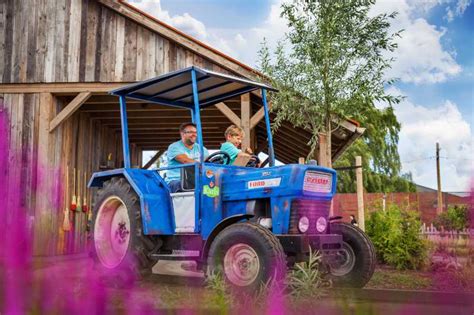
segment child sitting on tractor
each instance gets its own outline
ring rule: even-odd
[[[238,156],[252,157],[253,152],[250,148],[246,148],[244,153],[240,148],[242,141],[245,135],[244,131],[239,127],[235,125],[230,125],[226,130],[224,135],[225,135],[226,142],[221,145],[220,150],[221,151],[228,153],[231,159],[229,163],[231,165],[233,164]]]

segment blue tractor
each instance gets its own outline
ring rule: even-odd
[[[336,189],[336,172],[332,169],[311,165],[298,164],[275,166],[275,160],[266,95],[267,91],[277,91],[268,85],[195,67],[185,69],[117,89],[110,93],[119,97],[121,114],[124,168],[94,173],[88,186],[98,188],[94,203],[92,226],[93,240],[92,253],[98,268],[117,278],[122,278],[126,275],[142,275],[148,273],[158,260],[172,260],[195,261],[198,268],[206,273],[220,272],[230,286],[251,291],[271,279],[283,279],[288,268],[299,262],[307,260],[310,249],[321,253],[323,264],[334,284],[341,286],[362,287],[371,279],[375,264],[375,251],[370,239],[359,229],[329,216],[330,205]],[[197,128],[201,160],[195,163],[172,166],[180,169],[182,192],[172,193],[161,174],[171,167],[154,170],[131,168],[128,136],[126,98],[143,100],[149,103],[188,109]],[[226,100],[256,90],[260,90],[264,109],[268,143],[269,167],[262,168],[227,165],[229,160],[225,152],[215,152],[204,160],[200,110]]]

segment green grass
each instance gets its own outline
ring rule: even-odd
[[[389,268],[377,268],[374,273],[373,277],[366,286],[366,288],[379,289],[396,289],[419,290],[429,289],[432,285],[432,280],[429,274],[417,271],[405,270],[407,271],[402,271]]]

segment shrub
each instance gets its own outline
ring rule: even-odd
[[[442,227],[447,230],[460,231],[464,229],[469,228],[469,214],[468,207],[464,205],[456,205],[448,207],[447,211],[440,213],[435,219],[433,223],[438,230]]]
[[[378,258],[382,263],[386,263],[400,269],[419,269],[424,266],[428,252],[428,243],[421,237],[420,232],[421,222],[417,212],[409,210],[402,210],[396,205],[393,204],[388,206],[386,211],[379,210],[371,213],[369,218],[366,223],[366,231],[375,246]]]

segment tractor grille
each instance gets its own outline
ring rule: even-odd
[[[288,232],[290,234],[300,234],[300,231],[298,229],[298,222],[301,217],[304,216],[308,217],[309,221],[309,228],[306,234],[320,234],[316,229],[316,222],[319,217],[323,217],[328,219],[331,201],[329,200],[302,199],[296,199],[292,201],[290,215],[290,224]]]

